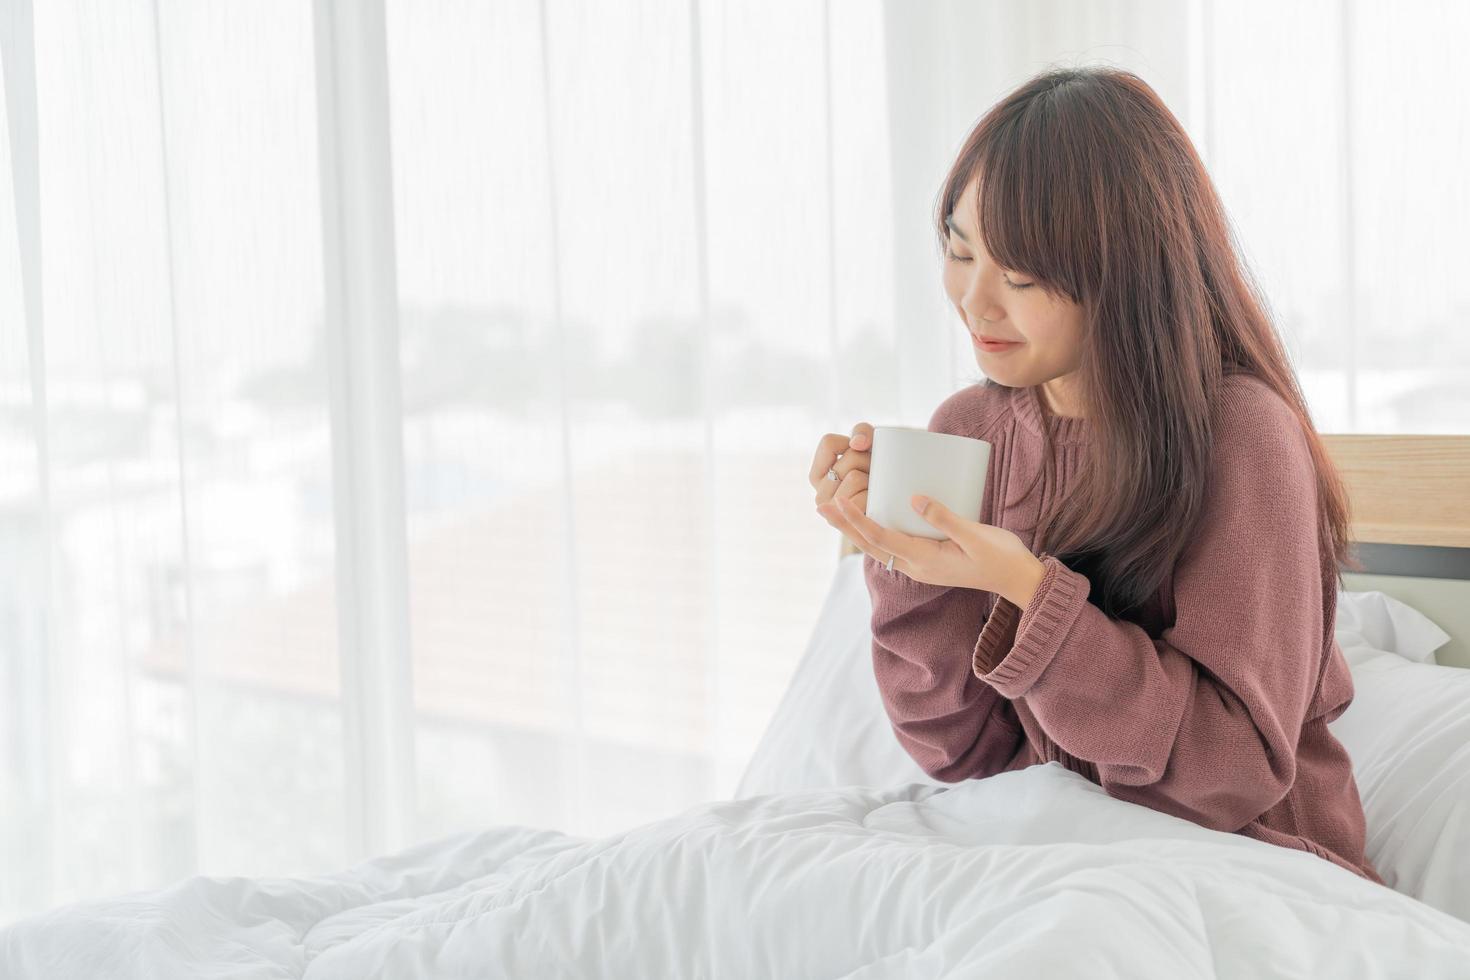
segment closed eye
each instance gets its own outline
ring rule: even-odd
[[[958,256],[950,246],[950,238],[945,234],[944,245],[944,257],[952,262],[972,262],[969,256]],[[1010,276],[1001,273],[1001,279],[1005,279],[1005,284],[1012,289],[1031,289],[1036,282],[1010,282]]]
[[[963,263],[967,263],[972,261],[971,257],[958,255],[951,250],[946,243],[946,249],[945,254],[947,259],[953,261]],[[1003,279],[1009,287],[1017,291],[1031,288],[1035,283],[1016,283],[1011,281],[1008,277],[1003,274]]]

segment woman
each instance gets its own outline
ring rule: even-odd
[[[860,547],[873,606],[873,667],[896,737],[926,772],[948,783],[1054,761],[1096,782],[1111,795],[1229,832],[1309,852],[1382,884],[1364,853],[1365,819],[1348,754],[1327,727],[1353,700],[1352,678],[1334,635],[1339,562],[1360,569],[1349,554],[1346,494],[1313,426],[1280,338],[1236,250],[1220,200],[1185,131],[1149,86],[1126,71],[1090,68],[1049,71],[1029,81],[989,111],[970,134],[944,185],[935,224],[944,252],[942,281],[988,379],[951,395],[933,414],[928,429],[984,439],[993,446],[979,521],[917,496],[912,505],[947,538],[938,541],[884,529],[865,515],[871,424],[823,438],[812,466],[818,511]]]

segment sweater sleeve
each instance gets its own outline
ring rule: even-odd
[[[867,555],[861,560],[872,603],[871,629],[873,667],[881,698],[899,743],[927,774],[946,783],[982,777],[1001,771],[1017,752],[1025,737],[1012,703],[995,688],[977,676],[972,669],[974,645],[986,619],[987,594],[979,590],[919,582]],[[972,434],[962,412],[956,411],[961,392],[942,403],[929,422],[929,430]]]
[[[1225,418],[1217,428],[1206,510],[1197,531],[1174,568],[1174,621],[1156,640],[1134,623],[1111,618],[1089,601],[1090,581],[1044,552],[1044,576],[1024,612],[1002,598],[976,644],[974,673],[1009,698],[1024,698],[1045,734],[1069,754],[1095,764],[1100,783],[1109,794],[1225,831],[1236,832],[1282,799],[1294,783],[1297,744],[1319,677],[1324,645],[1323,573],[1318,551],[1316,477],[1305,435],[1284,400],[1269,391],[1260,399],[1232,395]]]

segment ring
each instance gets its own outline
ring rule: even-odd
[[[835,467],[829,469],[828,478],[834,481],[840,482],[840,478],[836,472]]]

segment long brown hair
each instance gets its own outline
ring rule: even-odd
[[[1340,476],[1322,444],[1260,288],[1246,264],[1213,184],[1184,129],[1150,86],[1134,74],[1107,66],[1050,69],[1029,80],[989,110],[970,133],[943,186],[935,219],[941,247],[947,246],[946,218],[971,180],[980,178],[976,226],[993,260],[1084,308],[1085,326],[1077,388],[1092,435],[1086,464],[1091,478],[1074,482],[1068,499],[1052,502],[1040,519],[1037,552],[1048,551],[1093,580],[1092,597],[1113,617],[1139,605],[1160,587],[1195,531],[1207,500],[1212,444],[1211,413],[1226,375],[1243,371],[1263,381],[1293,408],[1308,439],[1318,479],[1320,559],[1340,579],[1340,562],[1362,568],[1350,554],[1348,501]],[[1048,415],[1044,477],[1054,482]]]

